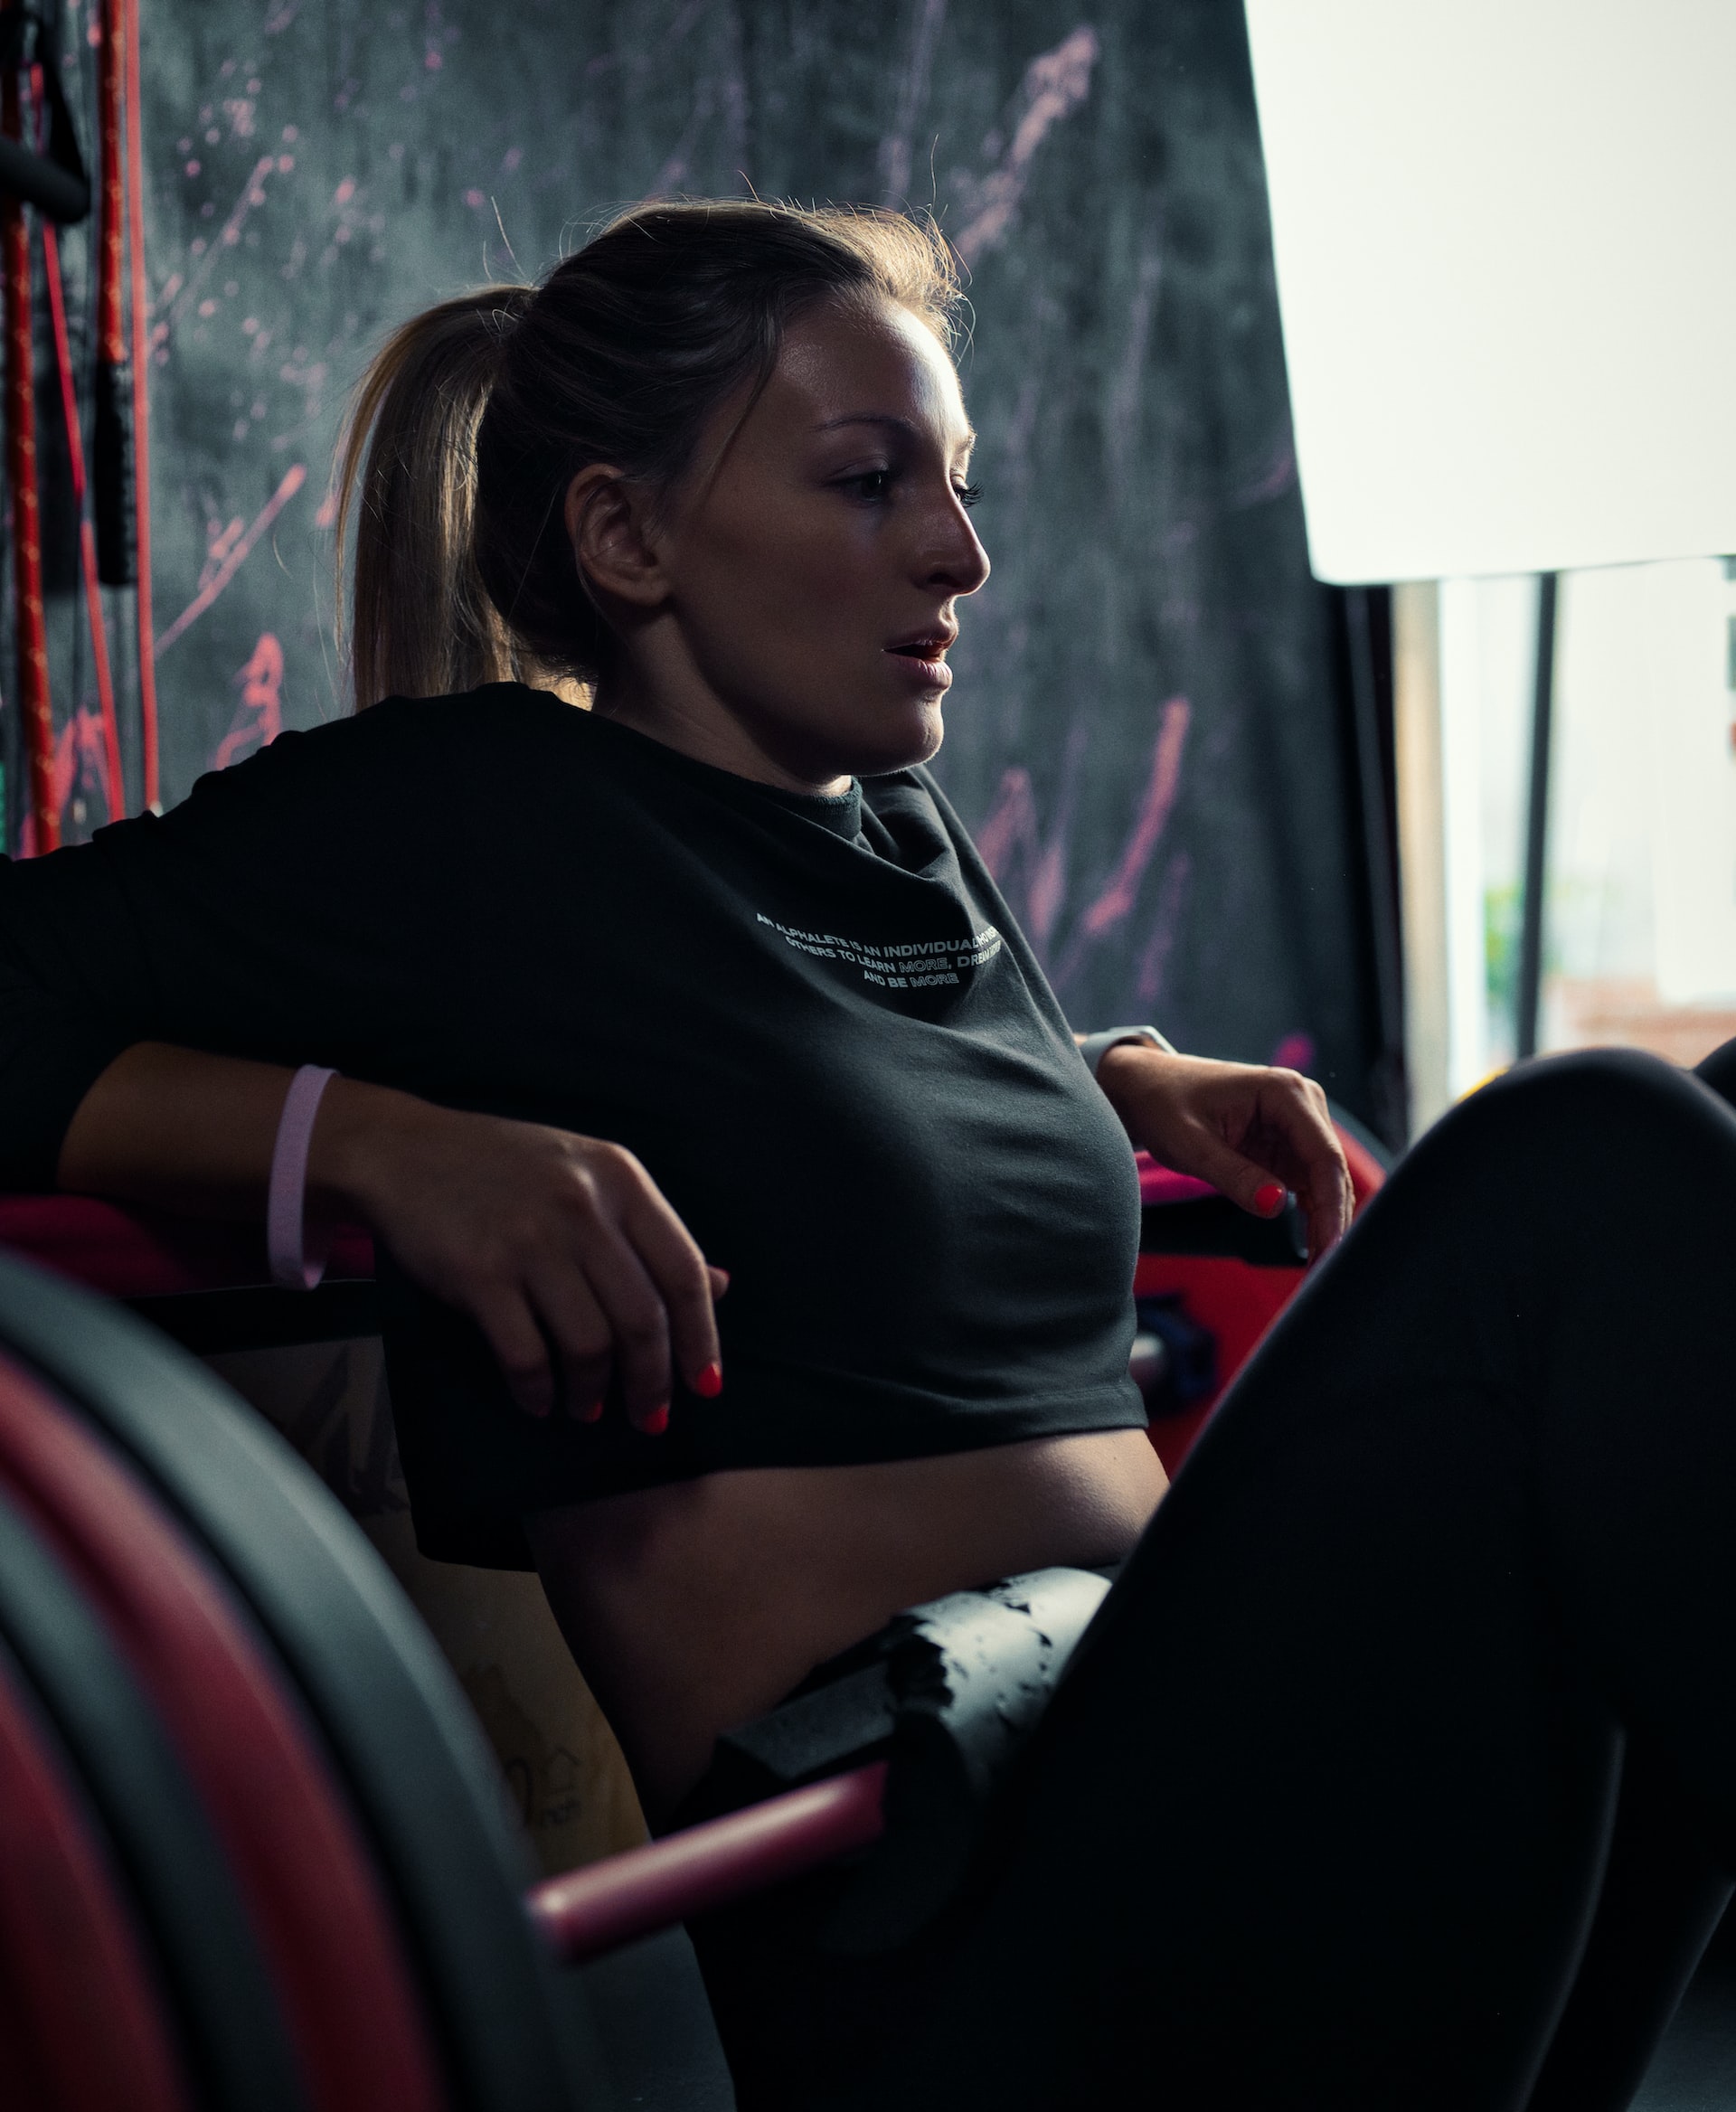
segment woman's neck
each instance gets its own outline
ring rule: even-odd
[[[844,773],[816,779],[773,755],[693,671],[684,679],[651,682],[629,666],[611,671],[598,682],[592,710],[693,759],[758,783],[807,796],[835,797],[847,790],[852,778]]]

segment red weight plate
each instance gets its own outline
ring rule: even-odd
[[[129,1471],[33,1375],[0,1358],[0,1481],[55,1550],[147,1692],[222,1839],[277,1984],[313,2105],[322,2112],[439,2112],[446,2100],[410,1973],[364,1843],[301,1715],[221,1580]]]
[[[60,1773],[55,1756],[24,1696],[0,1668],[0,2004],[5,2009],[0,2088],[11,2112],[189,2112],[190,2106],[138,1943],[99,1850]]]

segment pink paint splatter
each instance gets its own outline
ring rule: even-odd
[[[1160,887],[1158,904],[1152,928],[1137,969],[1136,986],[1140,1003],[1150,1005],[1162,995],[1168,959],[1179,929],[1192,870],[1192,861],[1188,852],[1179,851],[1168,861]]]
[[[995,882],[1009,891],[1014,864],[1023,861],[1026,873],[1024,923],[1040,955],[1045,948],[1065,899],[1067,833],[1064,825],[1055,827],[1046,846],[1042,841],[1033,789],[1028,771],[1018,766],[1005,771],[995,802],[974,838],[978,851]]]
[[[996,884],[1005,886],[1014,858],[1021,853],[1034,853],[1038,840],[1034,796],[1029,772],[1016,766],[1005,770],[993,807],[973,837],[978,852]]]
[[[1052,50],[1038,56],[1028,67],[1020,91],[1021,107],[1011,140],[996,166],[981,183],[970,185],[965,209],[970,215],[953,244],[967,264],[973,264],[1005,235],[1020,203],[1036,154],[1050,130],[1087,99],[1100,45],[1096,31],[1080,24]]]
[[[118,818],[119,809],[112,793],[108,764],[107,744],[99,712],[81,705],[61,730],[55,742],[52,770],[52,797],[61,821],[63,841],[73,840],[66,812],[76,794],[81,796],[95,792],[102,798],[104,821]],[[35,816],[28,812],[23,819],[18,845],[18,857],[24,861],[38,855]]]
[[[200,590],[186,608],[156,640],[155,656],[158,658],[211,607],[231,581],[250,552],[307,480],[306,465],[292,464],[265,507],[243,533],[226,543],[223,553],[208,577],[203,576]]]
[[[182,320],[192,306],[222,250],[237,245],[247,217],[254,208],[265,203],[264,180],[277,170],[277,156],[269,155],[259,161],[223,226],[190,276],[183,282],[176,273],[164,288],[163,304],[169,311],[155,323],[150,340],[151,350],[156,351],[165,344],[173,325]],[[202,316],[214,312],[214,305],[201,305],[198,311]],[[200,244],[193,244],[194,253],[199,253]],[[169,291],[178,284],[178,294]]]
[[[1145,876],[1166,826],[1179,787],[1182,758],[1192,710],[1186,698],[1175,697],[1163,705],[1154,747],[1152,772],[1118,866],[1110,881],[1074,925],[1059,961],[1052,972],[1052,980],[1058,992],[1067,986],[1092,948],[1129,916],[1137,900]],[[1156,955],[1154,973],[1161,977],[1164,954]]]
[[[1027,888],[1028,919],[1038,950],[1045,949],[1065,898],[1067,874],[1065,831],[1058,830],[1035,863]]]
[[[1266,466],[1232,495],[1229,502],[1231,507],[1239,509],[1267,503],[1286,494],[1297,481],[1297,468],[1293,445],[1288,438],[1278,443]]]
[[[223,770],[246,755],[272,743],[281,731],[281,686],[285,666],[282,648],[277,636],[269,631],[261,635],[251,656],[235,678],[242,692],[234,722],[214,753],[212,768]]]
[[[1134,292],[1129,306],[1125,348],[1109,397],[1107,419],[1110,441],[1108,458],[1113,472],[1124,475],[1136,458],[1141,395],[1146,379],[1150,335],[1163,270],[1163,255],[1156,232],[1149,233],[1142,250]]]
[[[55,747],[52,784],[56,810],[63,815],[76,790],[87,787],[101,794],[107,817],[115,817],[118,810],[110,785],[106,740],[99,712],[81,705],[61,731]]]
[[[1126,918],[1134,908],[1143,877],[1164,831],[1178,793],[1184,749],[1191,718],[1189,700],[1177,696],[1164,703],[1154,752],[1152,772],[1141,806],[1119,864],[1109,884],[1084,913],[1082,928],[1095,938]]]

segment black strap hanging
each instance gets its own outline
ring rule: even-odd
[[[60,225],[73,224],[88,217],[91,203],[91,189],[62,82],[57,55],[47,48],[45,18],[21,6],[0,14],[0,67],[19,70],[33,60],[40,69],[50,119],[47,154],[37,154],[14,140],[0,139],[0,193],[18,197]]]

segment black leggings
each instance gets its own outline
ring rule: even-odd
[[[1165,2111],[1594,2112],[1626,2103],[1727,1898],[1736,1840],[1736,1114],[1703,1081],[1625,1051],[1530,1065],[1475,1096],[1425,1136],[1238,1380],[1091,1626],[1008,1795],[1002,1848],[977,1894],[942,1928],[897,1956],[854,1966],[814,1952],[800,1888],[718,1915],[693,1931],[745,2112],[778,2108],[1165,2107]],[[1736,1099],[1736,1043],[1703,1065],[1702,1078]]]

